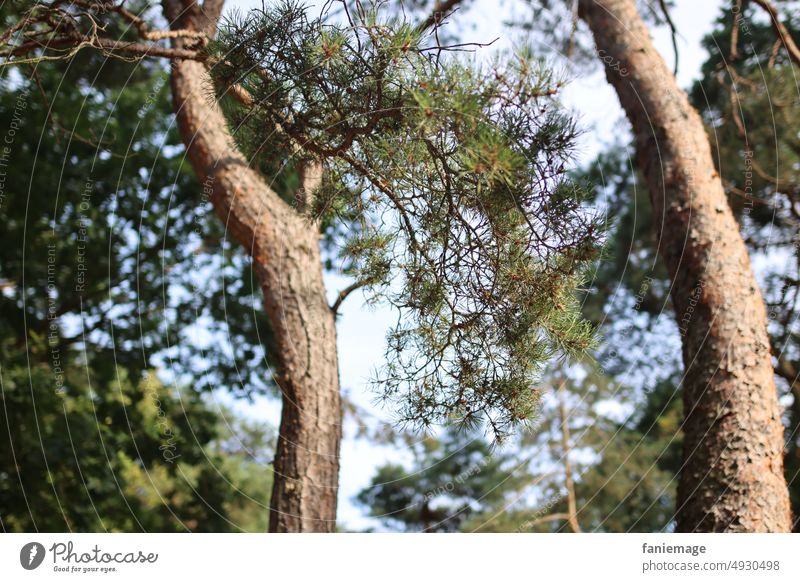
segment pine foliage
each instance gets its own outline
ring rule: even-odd
[[[382,396],[399,405],[399,421],[419,428],[449,420],[473,426],[484,420],[498,439],[535,412],[538,393],[533,386],[545,363],[558,354],[577,354],[591,346],[592,330],[580,315],[574,294],[586,266],[595,256],[601,232],[596,218],[583,207],[583,194],[564,174],[576,128],[554,100],[562,83],[527,51],[487,66],[474,64],[436,43],[436,35],[399,20],[382,19],[378,7],[361,8],[340,26],[323,16],[314,20],[300,4],[288,2],[226,21],[212,50],[214,80],[222,93],[244,89],[249,106],[232,111],[233,127],[242,127],[251,152],[294,151],[297,164],[322,163],[326,178],[298,209],[318,221],[338,215],[356,218],[341,250],[358,282],[399,310],[398,324],[389,332],[386,363],[376,382]]]

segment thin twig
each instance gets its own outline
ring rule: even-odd
[[[738,57],[738,36],[741,17],[742,0],[734,0],[734,19],[732,25],[730,40],[730,44],[729,61],[735,61]]]
[[[370,282],[367,280],[359,280],[344,288],[338,295],[335,301],[330,308],[334,315],[338,314],[338,310],[346,298],[355,291],[365,286]]]
[[[434,6],[433,10],[423,22],[418,25],[418,30],[424,30],[434,26],[438,27],[443,23],[445,18],[453,12],[463,0],[438,0]]]
[[[666,0],[659,0],[660,7],[666,21],[671,31],[671,38],[674,54],[675,61],[674,65],[673,74],[677,76],[679,61],[679,55],[677,41],[677,31],[666,4]]]

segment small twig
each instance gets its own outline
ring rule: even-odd
[[[167,48],[152,44],[133,42],[125,42],[99,37],[79,39],[72,37],[56,37],[45,43],[38,41],[31,41],[4,51],[0,51],[0,58],[5,59],[0,66],[15,65],[50,60],[56,60],[69,58],[84,48],[93,48],[102,50],[115,57],[117,53],[131,55],[142,58],[147,57],[161,57],[182,60],[203,60],[207,57],[203,51],[175,48]],[[22,59],[14,59],[10,58],[26,55],[40,49],[47,50],[61,48],[69,49],[64,53],[56,56],[46,55]]]
[[[666,4],[666,0],[659,0],[660,7],[666,21],[671,31],[671,38],[674,54],[675,61],[674,66],[673,74],[677,76],[679,60],[679,55],[677,41],[677,29],[672,19]]]
[[[567,522],[574,533],[580,533],[581,529],[577,517],[577,501],[569,456],[571,448],[568,421],[569,416],[566,409],[564,382],[559,385],[558,391],[560,428],[561,428],[562,459],[564,464],[565,484],[567,490],[568,512]]]
[[[579,17],[579,0],[573,0],[571,12],[572,12],[572,18],[570,35],[567,50],[567,58],[571,57],[574,51],[576,42],[576,36]]]
[[[770,57],[768,61],[768,69],[774,69],[774,68],[782,43],[780,39],[776,39],[772,47]]]
[[[330,308],[334,315],[338,315],[338,310],[346,298],[355,291],[367,285],[370,282],[367,280],[359,280],[344,288],[338,295],[335,301]]]
[[[32,72],[31,76],[34,80],[36,84],[47,111],[47,119],[55,129],[57,125],[52,112],[52,106],[50,101],[47,96],[41,81],[40,76],[36,67],[32,67]],[[56,143],[60,145],[60,140],[58,134],[54,132]]]
[[[542,523],[565,520],[564,521],[569,519],[569,513],[554,513],[536,519],[531,521],[525,522],[526,528],[531,528]]]
[[[234,84],[229,87],[228,92],[241,104],[248,108],[251,108],[255,106],[255,101],[248,91],[239,84]]]
[[[439,51],[467,51],[466,47],[483,48],[491,46],[499,40],[499,36],[488,43],[477,43],[477,42],[453,44],[454,45],[436,46],[428,47],[419,49],[420,53],[434,50]]]
[[[433,10],[423,22],[418,25],[418,30],[424,30],[434,26],[438,27],[443,23],[444,19],[454,11],[463,0],[438,0],[434,6]]]

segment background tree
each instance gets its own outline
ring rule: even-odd
[[[672,383],[662,383],[650,397],[610,379],[596,366],[586,362],[567,371],[549,374],[539,422],[499,449],[486,453],[499,462],[498,466],[463,461],[464,452],[485,447],[482,435],[462,435],[433,449],[433,453],[419,454],[417,446],[412,467],[389,463],[378,469],[369,487],[361,491],[358,499],[369,507],[370,513],[391,528],[399,522],[407,529],[455,527],[468,532],[660,531],[673,529],[675,475],[680,463],[680,442],[676,435],[680,422],[680,410]],[[435,525],[419,524],[424,516],[437,520]]]
[[[785,481],[779,473],[783,439],[766,335],[766,319],[746,252],[726,201],[699,118],[652,45],[649,34],[632,0],[608,2],[578,2],[578,15],[586,22],[603,57],[608,81],[614,87],[634,129],[634,142],[640,168],[651,193],[659,251],[670,274],[672,303],[683,330],[685,433],[685,462],[682,472],[678,527],[685,530],[751,529],[784,531],[790,526]],[[736,345],[736,359],[749,367],[744,375],[729,364],[729,345]],[[714,422],[715,399],[725,404],[729,422]],[[752,385],[760,387],[759,411],[749,403]],[[736,470],[750,462],[762,468],[758,474]],[[738,308],[734,314],[732,306],[745,306],[746,331],[738,330],[744,313]],[[760,502],[767,506],[747,516],[744,507],[756,507]],[[741,447],[728,446],[735,435],[742,435]],[[742,275],[742,280],[727,280],[733,272]],[[767,453],[751,456],[751,447]]]
[[[728,199],[755,264],[757,277],[766,299],[770,323],[769,330],[779,393],[791,404],[785,409],[786,437],[785,473],[796,516],[797,478],[796,372],[791,363],[796,320],[793,297],[795,292],[796,250],[793,244],[796,218],[792,206],[794,176],[792,169],[796,154],[790,129],[798,109],[785,98],[792,69],[791,59],[757,5],[744,2],[739,10],[721,12],[716,28],[703,42],[709,55],[701,70],[701,77],[688,96],[703,118]],[[610,234],[610,261],[602,261],[589,298],[587,315],[599,324],[605,320],[599,357],[608,372],[625,376],[643,388],[678,371],[671,359],[664,357],[664,337],[678,338],[680,331],[658,315],[670,302],[668,277],[657,252],[657,240],[646,232],[651,217],[646,184],[629,165],[624,144],[619,144],[590,164],[587,179],[596,186],[598,200],[612,211],[615,222]],[[660,376],[632,379],[629,370],[661,369]],[[779,188],[765,166],[784,177]],[[776,120],[774,124],[764,122],[764,111],[773,111]],[[788,10],[784,25],[796,31]],[[653,349],[643,351],[642,346],[653,345]]]
[[[796,261],[793,240],[796,220],[792,206],[794,149],[791,136],[792,118],[798,111],[786,98],[793,60],[757,5],[746,2],[720,14],[716,28],[703,42],[709,55],[701,70],[701,79],[690,92],[690,101],[703,117],[727,197],[757,268],[756,274],[766,299],[770,321],[769,330],[780,395],[791,394],[797,373],[791,364],[794,328],[793,301]],[[651,217],[646,183],[629,168],[625,145],[616,145],[613,150],[592,163],[589,177],[605,207],[612,208],[615,225],[609,236],[611,260],[602,262],[590,296],[588,316],[599,323],[605,319],[604,340],[599,356],[608,372],[630,376],[629,370],[662,369],[661,378],[677,371],[670,358],[664,358],[663,337],[677,338],[680,331],[659,317],[661,310],[670,303],[664,266],[657,254],[657,240],[645,232]],[[787,421],[785,472],[793,502],[797,494],[796,438],[796,390],[784,415]],[[660,338],[653,350],[642,352],[647,336]],[[782,24],[795,31],[791,10],[787,10]],[[778,187],[765,166],[785,177]],[[657,377],[635,380],[642,387],[661,380]],[[778,123],[765,123],[764,111],[772,111]],[[619,333],[619,328],[635,330],[631,333]],[[789,260],[774,260],[785,253]]]
[[[670,274],[672,302],[682,333],[684,367],[684,456],[678,502],[678,529],[685,531],[785,531],[790,528],[790,514],[783,466],[783,435],[766,330],[766,314],[745,246],[727,201],[711,155],[711,149],[700,118],[655,49],[633,0],[586,1],[579,2],[579,15],[591,29],[597,48],[610,58],[604,61],[607,79],[614,88],[633,127],[638,163],[650,191],[660,252]]]
[[[264,443],[257,443],[258,461],[234,446],[230,426],[218,426],[220,414],[200,394],[222,386],[239,395],[269,392],[270,386],[252,381],[250,369],[265,358],[259,338],[270,337],[260,312],[253,312],[253,291],[242,255],[222,241],[222,229],[194,199],[198,185],[182,163],[176,134],[170,128],[166,70],[152,63],[134,64],[106,58],[87,50],[64,62],[43,63],[18,69],[0,68],[0,126],[12,142],[4,154],[0,205],[4,227],[0,236],[0,387],[2,391],[2,433],[7,440],[0,457],[0,520],[5,531],[225,531],[258,526],[252,518],[267,516],[252,506],[269,500],[261,482],[271,480],[270,459],[263,456]],[[157,377],[162,362],[178,386],[192,385],[193,391],[166,388]],[[3,18],[10,21],[29,7],[4,5]],[[195,342],[197,320],[204,321],[208,338]],[[231,454],[214,451],[226,441]],[[212,273],[201,287],[197,277]]]
[[[759,279],[766,298],[774,363],[780,391],[792,399],[787,411],[785,471],[791,495],[796,530],[800,513],[800,390],[797,346],[798,322],[797,306],[800,257],[797,234],[800,223],[800,176],[797,171],[800,142],[791,128],[800,123],[800,110],[796,103],[796,85],[790,81],[798,73],[798,62],[775,33],[775,22],[764,21],[761,3],[744,2],[738,19],[720,17],[717,28],[704,43],[710,55],[703,68],[703,78],[693,89],[692,98],[704,116],[729,200],[735,211],[751,253],[762,265]],[[797,2],[783,2],[776,21],[792,36],[797,37]]]
[[[482,435],[465,433],[450,429],[438,437],[426,437],[411,445],[413,461],[410,467],[395,463],[388,463],[378,468],[370,484],[358,494],[357,500],[368,509],[369,515],[378,519],[392,529],[415,532],[455,532],[475,514],[500,503],[524,484],[524,479],[513,471],[513,458],[501,451],[492,450]]]

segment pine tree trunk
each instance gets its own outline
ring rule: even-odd
[[[649,31],[639,15],[634,0],[580,0],[580,14],[591,29],[608,77],[634,129],[638,162],[651,194],[659,251],[668,268],[672,282],[671,295],[682,337],[685,372],[683,384],[684,411],[684,455],[678,490],[677,531],[716,531],[789,532],[791,525],[787,486],[783,473],[783,429],[774,380],[763,299],[752,272],[748,254],[713,163],[710,146],[700,117],[651,43]]]
[[[281,320],[281,332],[276,334],[278,348],[281,352],[278,382],[284,395],[277,451],[274,464],[274,482],[270,504],[270,531],[334,532],[337,500],[339,446],[341,438],[342,407],[340,399],[334,316],[325,299],[317,228],[303,230],[284,229],[285,253],[276,266],[281,284],[279,293],[264,291],[270,321]],[[262,275],[262,281],[272,279]]]
[[[263,291],[265,309],[275,336],[277,369],[274,379],[282,391],[283,403],[277,450],[274,462],[274,482],[270,506],[269,530],[276,532],[333,532],[335,528],[342,413],[339,386],[334,315],[326,301],[320,254],[318,226],[311,223],[272,191],[261,175],[251,168],[235,144],[222,113],[213,98],[214,92],[204,64],[194,61],[175,61],[172,65],[172,90],[178,125],[192,165],[217,214],[229,232],[250,254]],[[173,27],[212,31],[223,2],[214,2],[214,14],[204,14],[193,0],[164,0],[164,12]]]

